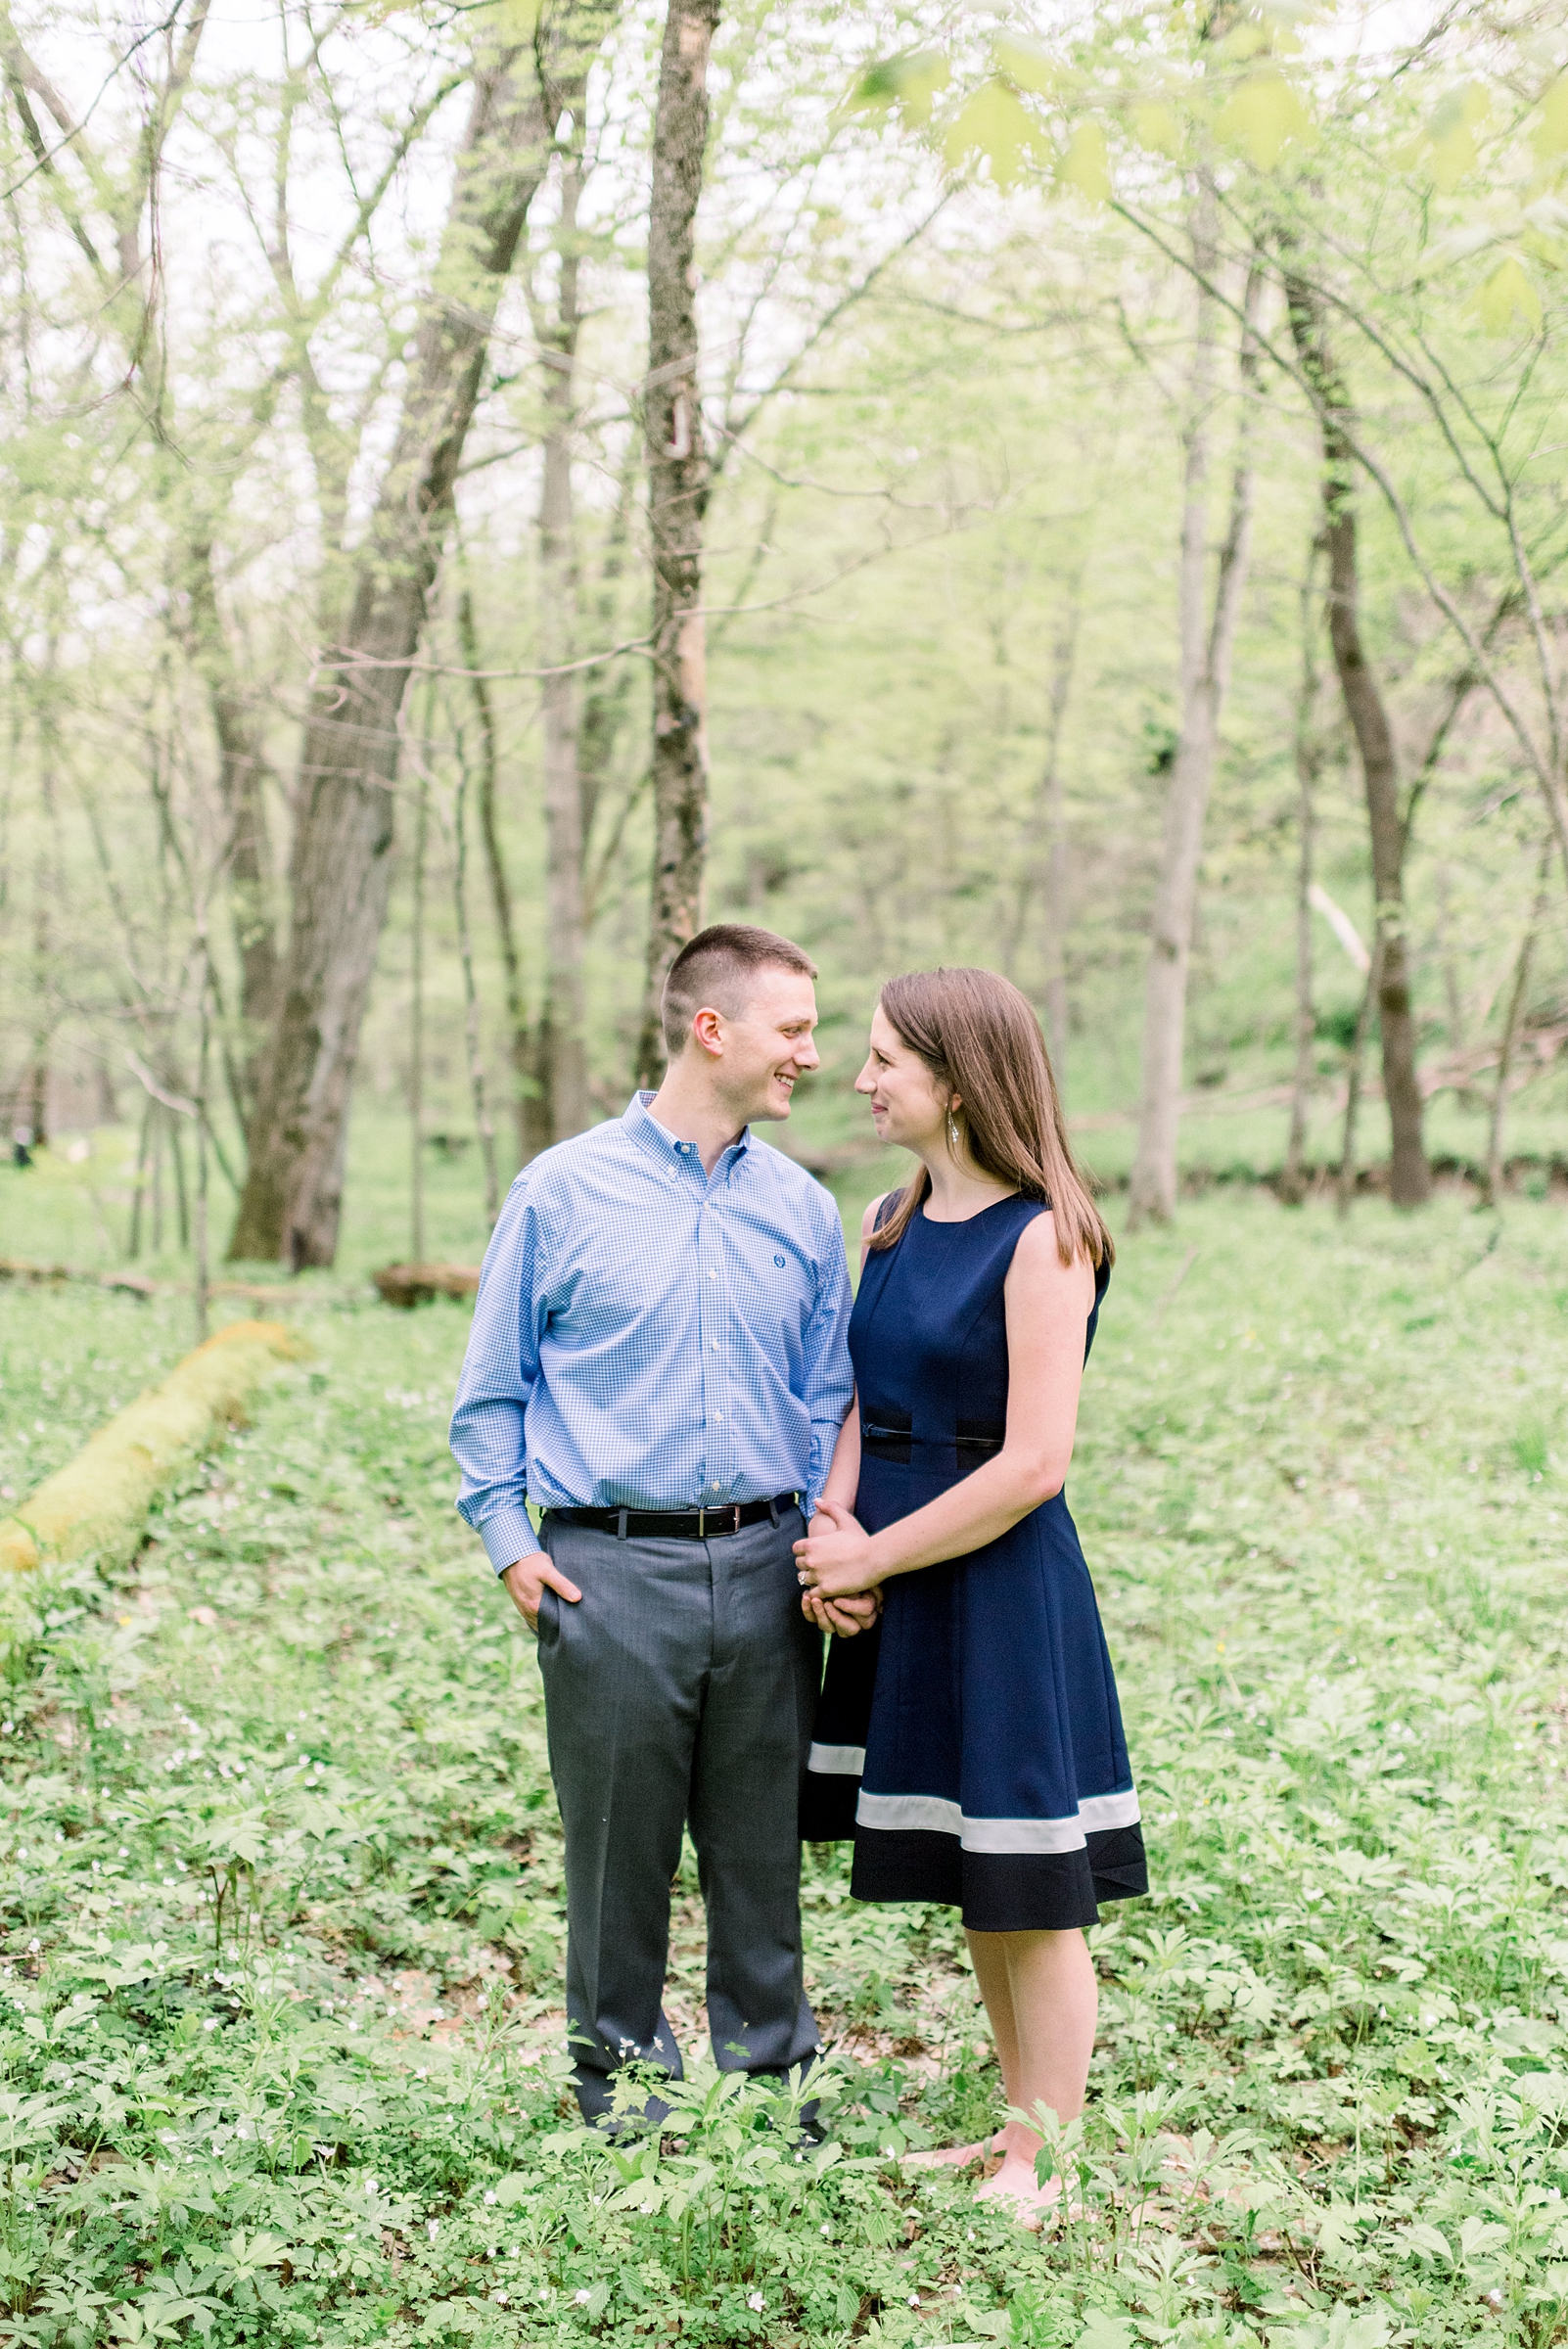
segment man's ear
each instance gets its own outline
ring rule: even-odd
[[[722,1014],[710,1007],[704,1007],[695,1014],[690,1032],[703,1051],[715,1058],[720,1057],[723,1049],[723,1033]]]

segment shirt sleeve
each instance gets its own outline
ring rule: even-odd
[[[449,1445],[462,1474],[456,1509],[479,1534],[496,1573],[541,1548],[527,1510],[526,1408],[539,1374],[537,1289],[544,1250],[534,1186],[526,1174],[514,1183],[486,1251],[449,1432]]]
[[[816,1304],[807,1329],[804,1348],[805,1393],[810,1415],[809,1458],[806,1513],[809,1522],[830,1468],[838,1436],[853,1394],[853,1374],[847,1344],[851,1295],[843,1231],[836,1208],[829,1204],[819,1266]]]

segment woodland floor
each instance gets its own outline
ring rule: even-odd
[[[898,2150],[991,2123],[996,2075],[949,1912],[856,1909],[837,1851],[807,1855],[808,1982],[836,2054],[829,2152],[801,2157],[762,2097],[723,2098],[699,2065],[670,2138],[619,2160],[582,2138],[562,2088],[559,1848],[532,1652],[454,1513],[444,1425],[468,1318],[456,1305],[395,1315],[342,1279],[294,1311],[317,1351],[156,1517],[133,1568],[57,1572],[5,1590],[0,1841],[0,2342],[1011,2342],[1039,2349],[1261,2341],[1309,2349],[1568,2338],[1568,1222],[1555,1205],[1516,1201],[1499,1221],[1446,1198],[1415,1221],[1364,1201],[1350,1223],[1231,1193],[1191,1204],[1176,1229],[1125,1243],[1089,1374],[1070,1494],[1099,1588],[1142,1793],[1155,1892],[1098,1929],[1103,2016],[1087,2121],[1063,2149],[1082,2215],[1040,2243],[975,2210],[963,2180],[899,2176]],[[21,1495],[190,1345],[188,1298],[145,1302],[78,1286],[0,1292],[0,1486]],[[689,2054],[701,2052],[701,1922],[689,1854],[678,1896],[671,2009]]]

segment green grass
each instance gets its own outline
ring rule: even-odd
[[[449,1305],[396,1316],[346,1278],[305,1290],[298,1313],[317,1359],[278,1377],[254,1422],[159,1511],[135,1570],[109,1582],[81,1568],[8,1587],[0,1743],[1,2342],[793,2343],[1009,2341],[1029,2349],[1261,2342],[1309,2349],[1568,2339],[1568,1838],[1564,1587],[1568,1577],[1568,1227],[1555,1208],[1520,1201],[1498,1222],[1446,1200],[1415,1221],[1363,1202],[1350,1224],[1228,1192],[1124,1247],[1087,1384],[1071,1494],[1102,1597],[1145,1807],[1155,1891],[1094,1936],[1104,2004],[1087,2118],[1061,2148],[1083,2216],[1041,2244],[976,2211],[960,2181],[901,2182],[887,2149],[979,2127],[995,2112],[996,2077],[950,1911],[856,1909],[838,1853],[807,1855],[808,1970],[835,2051],[831,2156],[800,2160],[764,2096],[723,2096],[698,2068],[677,2142],[617,2162],[575,2128],[560,2048],[560,1857],[532,1652],[453,1513],[443,1424],[467,1316]],[[189,1298],[138,1301],[78,1287],[0,1292],[0,1482],[23,1491],[189,1344]],[[700,2047],[701,1923],[689,1855],[678,1898],[670,2009],[690,2050]]]

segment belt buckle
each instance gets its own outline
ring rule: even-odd
[[[699,1508],[699,1539],[706,1539],[706,1521],[709,1516],[714,1517],[718,1531],[732,1535],[740,1532],[740,1503],[729,1503],[711,1509]],[[727,1520],[727,1524],[718,1524],[718,1520]]]

